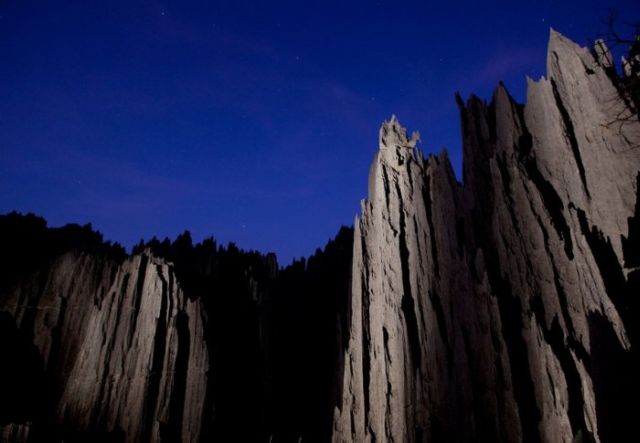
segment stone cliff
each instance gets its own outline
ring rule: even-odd
[[[2,312],[13,320],[18,331],[31,337],[41,359],[43,373],[48,374],[51,397],[40,400],[49,403],[43,413],[61,428],[52,434],[32,437],[42,440],[53,439],[56,432],[70,440],[96,438],[96,429],[100,429],[101,437],[131,441],[199,441],[208,365],[200,304],[188,299],[181,290],[171,266],[147,254],[140,254],[118,263],[79,253],[69,252],[55,259],[50,266],[13,290],[3,301]]]
[[[547,62],[548,78],[528,83],[527,104],[516,104],[501,84],[488,105],[473,96],[466,104],[459,98],[464,152],[463,185],[456,181],[446,154],[424,158],[395,118],[383,124],[380,133],[380,147],[370,171],[368,200],[362,202],[362,215],[355,220],[352,296],[349,305],[349,330],[344,333],[342,396],[335,409],[333,441],[401,441],[621,441],[635,430],[631,405],[638,394],[638,269],[637,254],[640,166],[640,125],[636,111],[618,86],[608,57],[601,57],[551,31]]]
[[[336,319],[347,299],[353,230],[342,227],[335,240],[309,258],[279,270],[274,255],[242,251],[232,244],[224,247],[209,239],[195,246],[187,232],[172,242],[153,240],[136,246],[129,257],[119,246],[106,243],[88,225],[49,229],[42,218],[13,214],[0,217],[0,242],[4,246],[0,260],[0,353],[4,359],[0,374],[0,441],[18,442],[104,442],[297,441],[302,437],[326,442],[330,437],[336,358]]]

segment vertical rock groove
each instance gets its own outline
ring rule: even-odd
[[[576,137],[574,126],[569,113],[565,107],[559,95],[556,83],[552,78],[551,83],[554,98],[558,109],[562,118],[565,130],[565,134],[568,140],[579,172],[580,178],[586,194],[589,198],[590,195],[587,183],[585,169],[580,153],[580,151]],[[553,55],[557,58],[558,56],[555,52]]]

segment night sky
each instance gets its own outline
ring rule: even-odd
[[[0,5],[0,214],[15,210],[43,215],[53,227],[72,222],[93,224],[105,237],[129,247],[143,238],[174,236],[188,228],[196,241],[212,235],[221,242],[233,241],[242,248],[277,252],[281,265],[325,245],[342,224],[350,225],[366,192],[368,168],[376,150],[379,123],[394,112],[405,127],[422,132],[421,149],[429,153],[447,147],[457,172],[460,168],[460,128],[453,94],[459,90],[465,98],[472,93],[488,99],[500,79],[519,102],[524,99],[525,74],[537,79],[544,73],[547,41],[550,26],[582,44],[605,30],[610,8],[618,10],[622,21],[640,19],[639,1],[572,1],[500,2],[454,1],[432,2],[345,1],[175,2],[1,0]]]

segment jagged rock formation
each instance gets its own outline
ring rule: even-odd
[[[96,441],[122,442],[229,441],[325,441],[330,438],[336,353],[336,319],[347,299],[353,230],[343,227],[333,241],[310,257],[279,271],[275,256],[241,251],[232,244],[223,248],[210,239],[194,246],[187,232],[172,242],[155,240],[137,245],[130,257],[118,246],[107,243],[87,225],[49,229],[41,218],[11,214],[0,217],[0,241],[5,247],[0,257],[0,355],[11,356],[0,369],[0,442],[73,442]]]
[[[463,184],[457,182],[446,153],[425,158],[416,148],[419,135],[408,136],[395,117],[381,126],[380,147],[369,173],[369,194],[353,230],[344,227],[323,251],[280,270],[274,255],[223,247],[210,239],[194,246],[187,231],[173,242],[153,240],[135,247],[132,255],[106,241],[88,225],[49,229],[41,218],[11,214],[0,217],[0,392],[0,442],[62,442],[248,441],[265,442],[415,442],[432,441],[551,442],[624,441],[635,432],[635,403],[639,396],[638,325],[640,282],[640,127],[632,79],[618,79],[607,48],[600,42],[593,54],[552,31],[548,55],[548,79],[529,81],[526,106],[515,103],[501,84],[489,105],[473,96],[465,105],[460,98],[464,155]]]
[[[5,298],[2,309],[12,317],[18,330],[30,334],[42,360],[44,372],[51,373],[54,403],[52,413],[67,435],[78,440],[93,435],[97,423],[106,434],[121,435],[125,441],[159,441],[167,438],[174,441],[199,441],[208,363],[199,303],[189,300],[180,289],[171,266],[144,253],[119,263],[106,261],[86,254],[68,253],[56,259],[46,272],[40,273],[17,288]]]
[[[638,229],[640,166],[640,123],[633,105],[616,87],[615,72],[605,60],[552,31],[548,51],[548,79],[528,83],[527,105],[519,106],[500,84],[489,106],[473,96],[465,105],[460,98],[464,156],[464,186],[456,181],[446,154],[424,158],[394,117],[380,131],[380,147],[370,171],[368,200],[362,202],[362,216],[355,221],[352,297],[349,306],[349,329],[344,335],[342,397],[335,407],[333,441],[418,441],[622,441],[636,430],[631,405],[638,395],[638,280]]]

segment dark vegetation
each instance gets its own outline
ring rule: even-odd
[[[600,63],[605,62],[602,58],[622,53],[625,59],[621,67],[621,74],[617,73],[615,61],[611,59],[611,65],[608,69],[608,73],[613,82],[618,88],[621,97],[629,108],[626,112],[617,116],[612,123],[623,123],[628,120],[634,120],[640,118],[640,71],[640,22],[620,22],[617,12],[612,11],[607,19],[606,31],[597,36],[595,46],[599,40],[604,42],[611,52],[607,54],[597,52],[593,54],[598,58]]]
[[[203,418],[203,441],[256,441],[287,442],[328,440],[336,392],[334,379],[337,365],[339,331],[348,329],[346,314],[350,279],[353,230],[343,226],[334,240],[308,257],[279,270],[275,255],[241,250],[232,243],[224,247],[211,238],[195,245],[187,230],[174,241],[153,239],[134,246],[132,255],[148,251],[172,264],[179,283],[187,296],[202,303],[206,342],[210,357],[209,376]],[[120,262],[128,257],[121,245],[108,243],[90,226],[67,225],[61,228],[48,228],[45,219],[32,215],[21,215],[14,212],[0,217],[0,239],[4,247],[0,259],[0,294],[5,294],[14,285],[47,267],[56,257],[73,250]],[[32,380],[42,380],[43,364],[31,337],[23,336],[10,316],[0,317],[0,350],[19,357],[0,369],[0,381],[11,381],[3,389],[3,407],[0,411],[0,423],[20,423],[38,419],[33,405],[40,403],[40,387]],[[95,438],[113,442],[115,437],[106,437],[97,428]],[[164,433],[170,441],[176,425],[165,428]]]
[[[0,257],[0,294],[5,293],[8,287],[40,268],[46,265],[54,258],[62,254],[73,250],[102,255],[121,262],[127,256],[124,248],[118,244],[103,240],[102,234],[93,230],[90,224],[82,226],[75,224],[69,224],[60,228],[48,228],[45,220],[32,214],[24,215],[13,212],[0,217],[0,243],[2,250]]]
[[[342,391],[335,389],[339,382],[333,378],[343,374],[336,360],[342,353],[338,339],[340,331],[348,331],[347,304],[350,287],[353,235],[353,228],[342,227],[334,240],[330,241],[323,251],[318,250],[309,259],[297,261],[280,272],[269,305],[267,337],[272,341],[268,357],[269,391],[269,403],[273,406],[268,417],[274,428],[274,442],[289,441],[297,442],[300,436],[304,442],[329,441],[333,414],[332,406]]]

